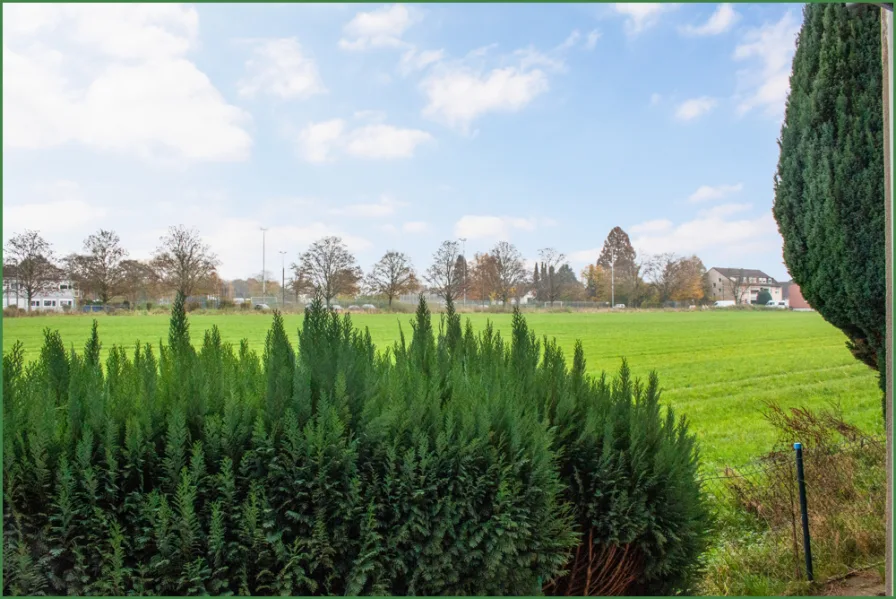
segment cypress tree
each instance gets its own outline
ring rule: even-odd
[[[804,9],[804,23],[798,39],[790,82],[791,88],[779,142],[780,155],[775,182],[774,214],[784,241],[784,256],[788,269],[807,301],[829,322],[841,329],[848,337],[847,345],[858,360],[879,371],[881,388],[885,386],[885,227],[881,43],[879,9],[875,6],[847,8],[842,4],[807,4]]]

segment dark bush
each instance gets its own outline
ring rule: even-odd
[[[223,342],[216,328],[206,332],[200,349],[192,348],[183,296],[173,306],[168,344],[157,348],[137,343],[132,352],[114,346],[102,368],[97,325],[82,353],[66,352],[58,333],[48,332],[39,360],[27,365],[19,342],[4,357],[4,592],[8,594],[280,594],[507,595],[536,593],[540,580],[562,585],[576,578],[563,573],[580,538],[589,539],[589,548],[627,557],[625,569],[638,574],[628,589],[651,594],[684,589],[703,540],[704,510],[696,480],[696,451],[684,421],[660,415],[656,377],[645,386],[630,379],[626,366],[614,382],[586,377],[580,345],[570,372],[556,344],[545,340],[543,350],[517,313],[512,340],[506,344],[490,325],[477,337],[450,307],[437,335],[424,302],[418,309],[411,337],[378,354],[368,335],[316,303],[308,309],[294,349],[277,313],[260,359],[243,341],[236,350]]]

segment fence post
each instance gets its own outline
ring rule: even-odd
[[[797,478],[801,512],[803,535],[803,539],[806,569],[807,578],[809,582],[814,581],[811,547],[808,516],[802,447],[801,443],[794,443],[794,448],[796,455]]]

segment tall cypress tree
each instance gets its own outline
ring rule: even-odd
[[[784,122],[779,142],[780,156],[775,182],[774,214],[784,241],[784,256],[788,269],[807,301],[829,322],[842,329],[849,339],[847,345],[858,360],[879,371],[882,389],[885,383],[885,227],[881,43],[879,9],[872,5],[850,9],[841,4],[807,4],[804,9],[804,22],[797,43]]]

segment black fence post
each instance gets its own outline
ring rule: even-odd
[[[812,560],[807,504],[802,447],[801,443],[794,443],[794,447],[796,454],[797,478],[802,522],[804,550],[805,558],[807,579],[810,582],[814,581],[813,567]]]

